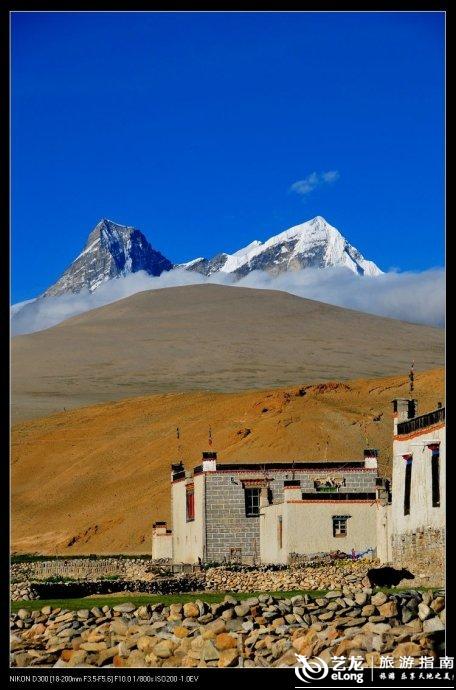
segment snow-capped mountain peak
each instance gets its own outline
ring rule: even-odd
[[[263,270],[274,274],[306,268],[323,268],[333,266],[343,266],[355,273],[372,276],[383,273],[373,262],[366,260],[358,250],[348,243],[341,233],[321,216],[315,218],[290,228],[270,238],[264,242],[256,240],[245,247],[231,254],[219,254],[210,260],[201,258],[180,266],[207,275],[220,272],[234,274],[239,279],[254,270]]]
[[[122,225],[111,220],[103,218],[97,224],[90,233],[83,250],[65,271],[56,283],[46,290],[41,297],[54,296],[66,293],[76,293],[87,287],[91,292],[104,282],[112,278],[142,270],[151,275],[157,276],[173,267],[172,263],[152,247],[143,234],[137,229],[131,226]]]
[[[40,297],[54,296],[67,293],[77,293],[86,288],[92,292],[107,280],[139,271],[144,271],[150,275],[157,276],[163,272],[176,268],[197,272],[207,276],[217,273],[230,274],[237,280],[256,270],[262,270],[274,275],[307,268],[319,268],[342,266],[359,275],[375,276],[383,273],[374,263],[365,259],[362,254],[345,239],[341,233],[320,215],[312,219],[285,230],[264,241],[256,240],[232,253],[221,252],[210,259],[200,257],[175,266],[165,257],[151,246],[146,238],[138,229],[104,218],[100,220],[90,233],[83,249],[55,284],[46,290]]]
[[[240,249],[236,252],[233,253],[232,256],[242,256],[246,254],[256,248],[263,245],[262,241],[256,240],[255,240],[245,247]]]

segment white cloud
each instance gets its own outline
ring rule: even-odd
[[[340,175],[338,171],[330,171],[319,173],[314,171],[301,180],[296,181],[291,185],[290,190],[302,196],[306,196],[320,186],[324,184],[329,184],[333,183],[339,179]]]
[[[158,277],[151,277],[142,271],[108,281],[91,294],[86,290],[79,293],[39,299],[26,303],[19,309],[16,304],[12,309],[12,334],[17,335],[43,330],[73,316],[116,301],[142,291],[176,286],[211,283],[284,291],[299,296],[370,313],[433,326],[443,326],[444,318],[445,285],[443,269],[433,269],[422,272],[391,272],[373,277],[358,276],[342,266],[322,269],[306,269],[273,276],[263,271],[255,271],[237,282],[231,274],[216,274],[208,278],[195,272],[176,269],[164,273]]]
[[[326,172],[323,172],[321,176],[324,182],[329,183],[331,183],[337,181],[340,177],[340,173],[337,171],[330,171]]]
[[[281,290],[303,297],[382,316],[418,323],[442,327],[444,323],[445,287],[444,270],[439,268],[418,272],[390,272],[371,277],[358,275],[343,267],[332,267],[323,269],[308,269],[271,276],[263,272],[259,275],[252,273],[240,282],[251,287]]]

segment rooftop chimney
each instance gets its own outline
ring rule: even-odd
[[[203,472],[207,472],[216,471],[217,467],[217,453],[213,451],[207,451],[202,453],[202,460],[203,460],[202,464]]]
[[[167,533],[167,522],[165,521],[156,521],[153,525],[153,534],[156,535],[162,535]]]
[[[376,469],[378,466],[378,449],[364,449],[364,463],[366,469]]]
[[[171,464],[171,481],[174,481],[180,474],[180,473],[184,472],[184,465],[182,461],[178,462],[180,463],[175,463]]]
[[[417,412],[417,400],[413,399],[395,399],[392,401],[393,405],[394,429],[394,434],[398,433],[397,432],[397,424],[412,418],[416,416]]]

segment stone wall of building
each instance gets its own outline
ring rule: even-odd
[[[444,585],[445,571],[445,530],[431,527],[421,527],[412,532],[393,535],[392,540],[392,555],[394,567],[404,567],[410,570],[415,576],[414,586],[440,586]]]
[[[272,492],[272,501],[275,505],[284,501],[284,481],[292,479],[293,474],[290,469],[271,469],[266,466],[266,473],[241,470],[237,472],[222,472],[206,473],[206,511],[205,518],[206,540],[206,552],[203,560],[220,562],[233,560],[232,548],[241,549],[240,558],[245,562],[260,562],[260,517],[245,517],[245,494],[243,480],[250,479],[268,479],[268,485]],[[345,484],[341,491],[348,492],[374,492],[377,469],[325,469],[323,465],[321,469],[294,470],[295,479],[300,481],[302,493],[317,493],[313,482],[318,478],[336,476],[345,477]]]
[[[235,548],[241,549],[240,558],[245,561],[258,562],[260,557],[260,536],[259,517],[246,517],[245,510],[245,496],[242,484],[237,478],[238,484],[232,483],[230,474],[215,473],[206,475],[206,549],[205,560],[218,562],[234,559],[230,549]]]

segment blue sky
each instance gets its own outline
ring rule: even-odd
[[[363,254],[385,269],[420,270],[444,264],[444,15],[434,13],[15,13],[12,17],[12,302],[31,298],[51,284],[80,251],[90,230],[102,216],[140,228],[155,247],[175,262],[232,250],[320,214],[337,227]]]

